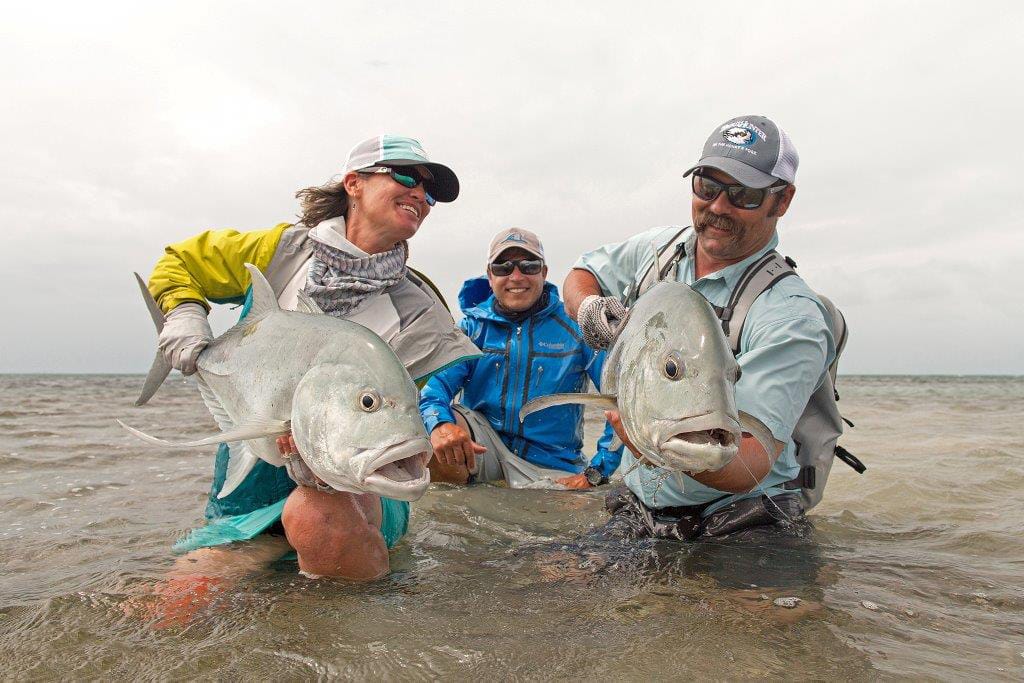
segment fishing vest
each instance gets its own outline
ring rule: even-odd
[[[836,354],[821,385],[813,392],[794,428],[792,438],[796,447],[796,459],[800,467],[799,475],[787,484],[787,488],[800,489],[805,511],[809,510],[820,502],[834,459],[838,458],[861,474],[867,468],[858,458],[837,443],[845,424],[853,428],[854,424],[840,414],[837,403],[840,397],[836,387],[838,361],[848,339],[848,330],[842,313],[826,296],[815,293],[831,317],[829,321],[835,340]],[[741,275],[725,307],[712,305],[734,355],[738,355],[744,321],[755,300],[765,291],[784,278],[796,275],[796,262],[772,249],[747,267]],[[690,234],[688,226],[677,232],[669,242],[657,249],[654,261],[623,295],[623,303],[628,307],[657,282],[669,276],[675,277],[680,262],[685,254],[685,243]],[[671,254],[663,264],[662,258],[667,253]]]
[[[435,285],[419,272],[410,268],[402,281],[390,287],[368,304],[371,308],[376,307],[383,315],[392,316],[397,333],[386,340],[419,386],[432,374],[443,368],[469,358],[479,356],[480,352],[456,325],[443,298]],[[264,273],[274,292],[282,299],[295,296],[304,285],[309,262],[312,257],[312,241],[308,235],[310,229],[300,223],[287,229],[282,233],[276,250]],[[361,307],[348,316],[384,337],[383,327],[387,327],[388,323],[359,317]],[[283,308],[295,308],[285,301],[281,301]]]

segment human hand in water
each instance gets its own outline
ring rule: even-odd
[[[299,485],[320,489],[327,485],[311,471],[302,459],[291,432],[277,438],[276,442],[279,452],[285,460],[285,464],[289,477]]]
[[[585,474],[581,473],[554,480],[555,482],[564,486],[569,489],[587,489],[592,487],[587,479]]]
[[[622,423],[620,413],[616,410],[604,411],[604,415],[619,439],[635,456],[640,457],[640,453],[632,443],[628,436]]]
[[[431,433],[430,438],[435,457],[439,463],[456,467],[463,467],[469,472],[476,471],[476,455],[486,452],[487,448],[473,441],[466,430],[453,423],[439,423]]]

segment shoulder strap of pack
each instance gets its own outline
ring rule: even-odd
[[[444,307],[450,314],[450,309],[443,295],[437,285],[424,274],[421,272],[411,267],[407,267],[407,270],[418,280],[429,287],[431,291],[435,294],[437,298]]]
[[[690,227],[688,226],[677,231],[670,240],[657,249],[655,259],[640,278],[633,283],[623,296],[623,303],[629,308],[639,297],[657,282],[665,278],[674,271],[685,254],[685,243]],[[671,255],[667,261],[662,261],[663,255],[671,250]]]
[[[734,354],[738,354],[744,321],[753,303],[764,291],[783,279],[795,274],[795,262],[772,249],[747,267],[741,275],[725,307],[714,306],[715,311],[722,322],[722,327]]]
[[[845,347],[848,337],[848,330],[845,319],[841,311],[836,307],[832,301],[823,295],[817,292],[815,293],[829,314],[831,321],[832,330],[835,343],[836,351],[835,358],[829,368],[829,372],[834,385],[836,381],[838,361]]]

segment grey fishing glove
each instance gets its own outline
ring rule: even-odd
[[[200,303],[186,302],[179,305],[167,314],[166,321],[158,339],[159,348],[171,366],[186,375],[192,375],[196,370],[196,364],[199,354],[213,340],[213,334],[208,321],[206,309]]]
[[[577,320],[587,345],[595,349],[606,349],[611,343],[619,326],[626,316],[628,309],[615,297],[602,297],[595,295],[589,295],[581,303],[577,312]]]

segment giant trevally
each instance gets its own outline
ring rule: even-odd
[[[534,399],[521,408],[520,419],[552,405],[571,402],[585,403],[619,411],[626,434],[648,463],[673,471],[695,473],[722,468],[737,455],[743,430],[753,435],[768,451],[774,453],[773,438],[766,426],[754,417],[736,410],[734,387],[742,372],[728,345],[720,323],[706,299],[684,283],[663,281],[650,288],[629,310],[610,347],[601,375],[601,394],[556,394]]]
[[[252,280],[252,309],[242,321],[211,342],[199,355],[196,376],[201,396],[223,432],[185,443],[170,443],[119,423],[141,439],[166,447],[186,448],[232,442],[226,481],[217,497],[224,497],[237,487],[260,458],[275,466],[285,465],[276,445],[276,438],[291,431],[303,461],[316,476],[337,491],[368,492],[410,502],[421,497],[429,484],[428,459],[432,451],[417,406],[417,388],[392,349],[376,334],[357,323],[324,315],[310,298],[300,292],[300,311],[284,311],[267,281],[257,267],[247,264]],[[136,405],[142,405],[151,397],[172,369],[159,352]],[[140,277],[135,274],[159,332],[165,318]]]

